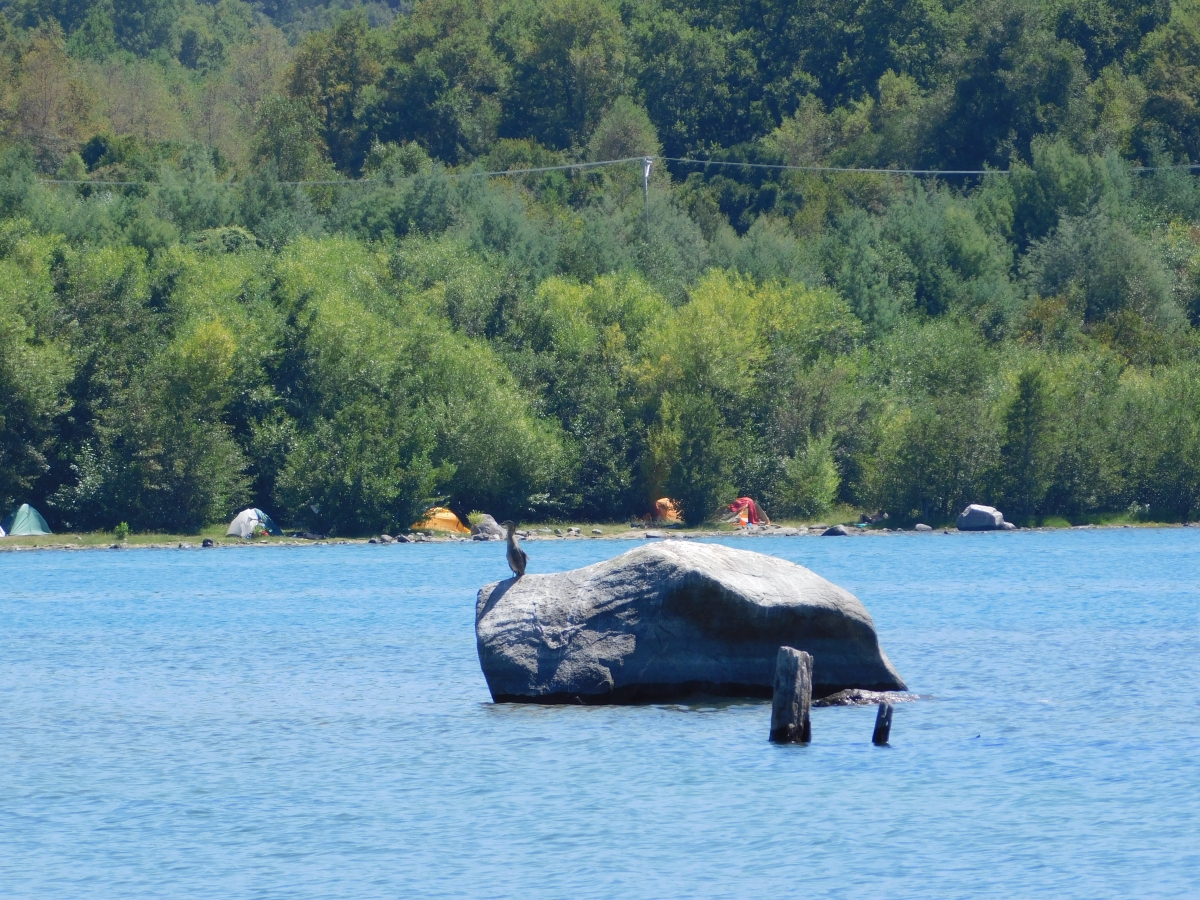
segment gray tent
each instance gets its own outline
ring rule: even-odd
[[[281,536],[282,532],[268,514],[256,508],[249,508],[239,513],[230,524],[227,530],[227,536],[236,536],[244,538],[248,538],[252,536],[256,526],[261,526],[269,534],[273,536]]]

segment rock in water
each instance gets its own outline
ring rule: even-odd
[[[696,694],[771,698],[778,650],[787,645],[813,655],[813,699],[847,689],[905,690],[905,684],[880,648],[871,617],[856,597],[805,568],[777,558],[718,545],[669,541],[644,545],[611,560],[559,574],[533,574],[488,585],[478,592],[476,615],[477,648],[483,672],[495,702],[582,703],[624,703],[651,702]]]
[[[1003,528],[1004,520],[1001,512],[992,507],[976,504],[969,504],[958,517],[956,521],[957,530],[998,530]]]

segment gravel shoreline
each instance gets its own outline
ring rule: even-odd
[[[215,538],[211,547],[202,547],[202,539],[155,541],[127,543],[81,543],[82,539],[48,535],[48,541],[15,538],[0,539],[0,552],[59,550],[75,551],[178,550],[369,545],[388,546],[427,543],[502,543],[502,538],[479,542],[468,536],[419,533],[385,541],[375,538],[332,538],[317,540],[294,538],[277,538],[258,540]],[[601,533],[568,533],[563,529],[543,528],[519,531],[522,542],[558,541],[636,541],[669,539],[688,540],[711,538],[749,539],[768,537],[822,537],[827,525],[811,526],[753,526],[735,531],[721,530],[682,530],[639,526],[622,530],[612,525]],[[928,530],[847,527],[845,537],[881,537],[905,535],[972,535],[986,533],[1015,534],[1019,533],[1132,528],[1168,528],[1195,527],[1190,524],[1162,523],[1137,524],[1081,525],[1066,528],[1049,526],[992,532],[961,531],[951,528]]]

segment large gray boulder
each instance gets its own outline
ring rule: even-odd
[[[482,536],[484,539],[495,538],[500,538],[502,539],[506,537],[506,529],[494,520],[492,516],[484,514],[479,522],[471,526],[470,530],[472,535],[476,537]]]
[[[699,693],[735,697],[771,697],[777,651],[784,645],[813,654],[814,698],[851,688],[879,691],[905,689],[905,684],[880,648],[871,617],[858,598],[807,569],[777,558],[713,544],[668,541],[641,546],[614,559],[572,571],[504,580],[484,587],[478,594],[476,614],[477,647],[482,668],[495,702],[626,703],[656,701]]]
[[[958,530],[966,531],[999,530],[1003,529],[1005,522],[1001,512],[992,507],[976,504],[969,504],[958,517],[956,523]]]

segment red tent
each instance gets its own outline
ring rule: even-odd
[[[740,497],[729,507],[742,525],[750,524],[757,525],[770,524],[769,518],[758,506],[752,498],[746,497]]]

